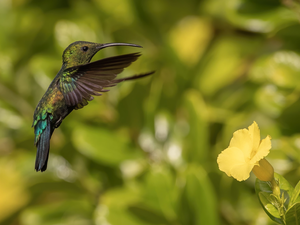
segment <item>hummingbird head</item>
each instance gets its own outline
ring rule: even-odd
[[[121,43],[110,43],[102,44],[90,42],[80,41],[78,41],[71,44],[64,50],[63,55],[63,64],[67,64],[68,66],[66,67],[70,67],[79,65],[89,63],[93,56],[100,50],[107,47],[116,46],[125,46],[138,47],[142,47],[140,46],[135,44]]]

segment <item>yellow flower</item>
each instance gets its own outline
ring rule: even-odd
[[[245,180],[249,178],[251,170],[255,167],[255,175],[260,179],[264,181],[271,181],[274,176],[274,171],[272,166],[265,159],[260,163],[263,158],[268,155],[271,148],[271,137],[269,136],[262,140],[260,140],[260,131],[256,122],[252,122],[254,123],[246,129],[242,129],[234,132],[233,137],[230,142],[230,146],[219,154],[217,161],[220,170],[224,172],[229,176],[233,177],[239,181]]]

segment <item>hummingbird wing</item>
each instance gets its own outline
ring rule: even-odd
[[[136,61],[141,54],[139,53],[132,53],[123,55],[111,57],[103,59],[82,65],[72,67],[65,70],[62,78],[60,79],[59,84],[60,88],[64,94],[65,99],[67,106],[73,106],[77,109],[87,105],[89,101],[93,100],[92,94],[98,96],[103,95],[98,92],[106,92],[110,90],[104,89],[105,88],[114,86],[118,83],[126,79],[115,79],[119,73],[120,73],[133,62]],[[134,79],[139,77],[146,76],[145,74],[133,78],[133,77],[127,79]]]

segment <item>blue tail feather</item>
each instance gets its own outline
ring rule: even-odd
[[[39,140],[37,144],[37,151],[35,165],[35,170],[38,171],[44,171],[47,169],[47,165],[49,153],[50,145],[50,140],[52,132],[50,120],[51,119],[47,118],[47,124],[45,129],[41,134]]]

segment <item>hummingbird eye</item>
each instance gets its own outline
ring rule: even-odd
[[[84,51],[87,51],[88,49],[88,47],[87,46],[83,46],[81,49]]]

